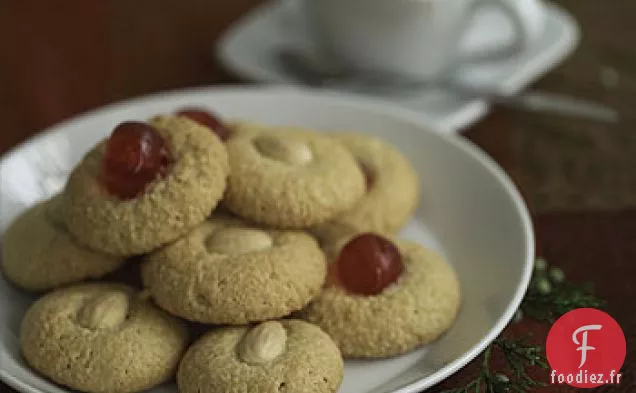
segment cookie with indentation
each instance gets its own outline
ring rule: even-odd
[[[147,253],[184,235],[207,218],[223,196],[229,171],[228,155],[224,145],[217,136],[206,127],[184,117],[166,116],[157,116],[148,123],[162,136],[173,160],[166,176],[151,182],[142,194],[129,200],[123,200],[108,193],[99,180],[99,173],[105,151],[105,140],[90,151],[72,173],[64,193],[65,218],[67,226],[79,241],[94,249],[114,255],[128,256]]]
[[[436,340],[454,324],[460,305],[460,287],[457,275],[451,266],[437,253],[411,241],[395,240],[394,243],[398,248],[402,258],[403,270],[398,280],[376,295],[359,295],[346,290],[337,280],[335,265],[331,264],[333,274],[327,286],[318,298],[299,314],[300,317],[318,325],[330,335],[339,347],[345,358],[381,358],[399,355]]]
[[[214,393],[218,392],[235,393],[257,392],[262,393],[296,392],[313,393],[337,392],[343,377],[343,362],[340,352],[328,335],[316,326],[300,320],[267,321],[252,327],[232,327],[220,329],[207,334],[194,343],[188,350],[180,364],[177,376],[177,382],[180,393]]]
[[[312,228],[312,232],[320,238],[328,238],[337,236],[341,226],[352,228],[358,231],[366,231],[391,235],[401,229],[408,221],[417,207],[419,200],[419,178],[415,170],[401,152],[393,146],[378,138],[363,134],[348,132],[330,133],[331,137],[343,144],[354,156],[365,173],[367,188],[365,195],[359,200],[351,210],[339,215],[332,221]]]
[[[238,125],[233,123],[233,137],[227,143],[231,167],[227,191],[224,198],[224,205],[235,214],[262,225],[280,228],[305,228],[330,220],[340,213],[351,209],[365,192],[364,176],[352,154],[339,143],[316,132],[302,132],[295,128],[285,127],[277,128],[247,124]]]
[[[174,377],[179,361],[187,346],[187,330],[183,323],[155,307],[139,293],[126,286],[107,283],[78,284],[51,292],[33,303],[25,315],[20,327],[20,342],[24,358],[31,367],[54,382],[76,390],[93,393],[125,393],[142,391],[163,383]]]
[[[324,255],[313,238],[305,232],[286,230],[261,229],[240,220],[215,215],[186,236],[149,256],[142,266],[142,280],[157,304],[171,313],[191,321],[215,324],[242,324],[282,317],[302,308],[319,293],[326,277],[326,263]]]
[[[6,278],[16,285],[26,290],[39,292],[90,279],[96,279],[116,270],[125,262],[124,258],[112,256],[89,249],[79,244],[67,230],[61,217],[59,208],[60,196],[56,196],[52,199],[40,202],[21,213],[6,230],[2,237],[2,256],[0,263]]]

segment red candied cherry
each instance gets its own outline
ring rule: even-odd
[[[350,292],[365,295],[376,295],[380,293],[391,284],[397,281],[404,269],[401,256],[397,247],[390,241],[378,235],[366,233],[357,236],[351,240],[342,248],[337,261],[338,278],[341,285]]]
[[[133,198],[142,193],[148,184],[157,178],[165,176],[171,161],[169,152],[161,135],[152,127],[146,123],[136,122],[124,122],[117,126],[106,143],[106,147],[101,168],[101,180],[108,192],[123,199]]]
[[[209,128],[223,141],[225,141],[230,138],[231,133],[230,129],[215,115],[205,110],[198,108],[185,108],[176,113],[178,115],[183,116],[195,121],[200,124]]]

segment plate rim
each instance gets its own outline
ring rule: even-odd
[[[79,113],[39,131],[10,149],[0,156],[0,167],[11,157],[30,145],[61,131],[68,125],[118,109],[156,100],[188,95],[263,94],[267,95],[288,94],[314,99],[327,101],[339,106],[346,106],[366,111],[373,111],[400,121],[409,123],[425,132],[431,133],[451,144],[482,164],[501,186],[511,200],[518,215],[523,233],[525,250],[525,258],[523,270],[519,283],[505,310],[485,335],[468,350],[433,373],[395,390],[391,393],[413,393],[434,386],[460,370],[485,350],[487,346],[496,339],[510,322],[521,303],[530,283],[535,255],[535,237],[531,216],[522,196],[508,174],[486,153],[478,146],[460,135],[443,131],[446,127],[435,122],[429,121],[416,112],[382,100],[350,94],[319,89],[284,86],[260,85],[210,85],[196,87],[166,90],[134,97],[114,102]],[[44,393],[40,389],[8,372],[7,367],[0,367],[0,379],[17,390],[30,393]],[[0,357],[6,356],[3,349]]]

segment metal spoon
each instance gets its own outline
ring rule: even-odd
[[[313,87],[330,87],[372,94],[387,92],[411,93],[419,93],[424,89],[438,87],[467,98],[483,100],[506,107],[536,112],[551,113],[559,115],[577,117],[608,123],[615,123],[619,121],[619,115],[617,111],[604,105],[558,94],[536,91],[527,91],[515,94],[500,93],[489,88],[475,87],[461,85],[447,81],[434,83],[411,80],[402,76],[376,72],[350,72],[342,68],[332,66],[322,65],[301,52],[293,50],[281,50],[277,57],[280,65],[286,72],[300,82]]]

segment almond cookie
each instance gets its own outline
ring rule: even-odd
[[[372,233],[357,236],[343,247],[338,259],[330,265],[330,282],[321,295],[300,313],[301,317],[321,327],[333,338],[346,358],[382,358],[402,354],[422,345],[433,342],[453,325],[460,306],[460,286],[454,270],[436,253],[410,241],[385,241],[364,243],[359,239],[376,238]],[[372,262],[374,253],[381,256]]]
[[[28,310],[22,322],[20,332],[20,342],[24,356],[28,364],[43,375],[57,383],[79,391],[99,393],[124,393],[141,391],[161,384],[174,377],[179,361],[187,345],[187,331],[183,323],[161,311],[127,286],[115,284],[96,283],[77,285],[54,291],[37,300]]]
[[[302,308],[319,293],[326,277],[326,263],[324,255],[313,238],[304,232],[259,229],[237,219],[215,216],[178,241],[150,255],[142,266],[142,281],[158,305],[173,314],[195,322],[218,324],[240,324],[282,317]]]
[[[64,194],[65,217],[67,226],[77,239],[91,248],[115,255],[127,256],[147,253],[182,236],[206,219],[222,197],[229,171],[227,152],[222,142],[210,129],[184,117],[157,116],[148,123],[125,122],[119,125],[109,139],[98,144],[72,172]]]
[[[271,127],[233,123],[233,136],[227,143],[231,169],[224,204],[233,213],[256,223],[279,228],[305,228],[327,221],[340,213],[351,209],[364,193],[365,187],[364,176],[351,153],[339,143],[318,133],[300,131],[291,127],[275,129]]]
[[[416,209],[419,201],[419,178],[414,169],[405,157],[397,149],[381,139],[368,135],[347,132],[329,134],[350,150],[365,173],[367,188],[366,194],[355,205],[351,210],[339,215],[332,221],[312,228],[312,232],[320,238],[333,236],[332,232],[338,232],[338,227],[344,225],[358,231],[365,231],[388,234],[393,234],[406,224]]]
[[[190,347],[181,361],[177,375],[177,382],[180,393],[245,393],[250,392],[269,393],[292,392],[317,393],[337,392],[343,377],[343,362],[340,352],[328,335],[316,326],[299,320],[266,321],[254,327],[233,327],[212,331],[201,338]]]
[[[120,267],[125,260],[119,257],[115,257],[88,249],[78,244],[65,228],[59,209],[60,196],[41,202],[31,207],[18,216],[2,236],[2,256],[0,263],[7,279],[22,289],[38,292],[89,279],[100,278]]]

